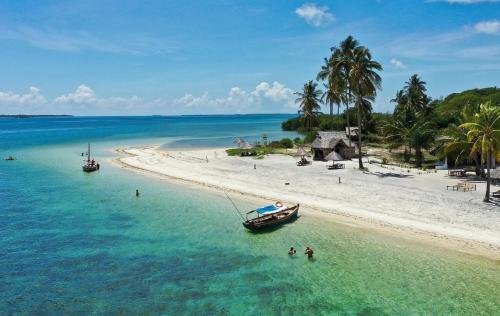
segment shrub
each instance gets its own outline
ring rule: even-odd
[[[316,137],[317,133],[317,131],[310,131],[306,133],[304,139],[304,143],[312,143]]]
[[[268,146],[274,148],[278,148],[282,147],[282,145],[280,141],[273,141],[269,142]]]
[[[299,117],[295,117],[297,118],[291,118],[286,121],[282,122],[282,130],[287,131],[295,131],[299,129],[300,127],[304,125],[303,119]]]
[[[299,137],[297,137],[293,140],[296,145],[300,145],[303,144],[303,140]]]
[[[282,147],[287,148],[293,148],[293,141],[289,138],[284,138],[280,140],[280,143]]]

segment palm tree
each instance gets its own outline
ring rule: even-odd
[[[337,48],[332,48],[332,53],[329,59],[324,59],[325,64],[322,67],[320,71],[317,76],[317,80],[323,80],[328,82],[324,84],[325,90],[322,97],[322,101],[329,105],[331,121],[333,127],[333,104],[337,104],[337,116],[341,115],[340,114],[340,106],[343,102],[344,97],[343,76],[341,69],[338,67],[338,63],[340,52]]]
[[[410,158],[409,154],[410,144],[410,139],[409,135],[410,133],[410,129],[402,118],[401,116],[395,116],[386,122],[382,127],[382,131],[386,139],[389,143],[391,149],[402,147],[403,145],[404,149],[404,160],[408,163]]]
[[[430,145],[434,142],[436,133],[436,129],[431,122],[423,119],[420,119],[408,132],[408,137],[409,145],[415,149],[416,167],[421,167],[423,160],[423,149],[428,149]]]
[[[354,52],[357,47],[359,47],[359,42],[352,37],[353,36],[348,36],[345,40],[341,42],[338,51],[338,58],[336,61],[336,67],[338,67],[343,75],[344,87],[344,100],[346,108],[346,120],[348,132],[348,136],[349,146],[351,146],[351,132],[349,114],[349,106],[352,100],[352,91],[351,82],[349,79],[349,75],[351,70],[352,64],[354,57]],[[336,50],[332,47],[332,51]]]
[[[362,132],[363,110],[364,105],[376,96],[376,90],[381,88],[381,76],[376,72],[382,70],[381,64],[373,60],[369,49],[361,46],[355,47],[353,58],[349,66],[350,70],[348,74],[350,88],[351,88],[355,98],[355,102],[357,110],[358,132],[358,154],[359,168],[363,170],[362,155]]]
[[[321,99],[322,91],[317,88],[317,84],[310,80],[303,87],[302,92],[294,92],[298,97],[295,101],[295,103],[298,103],[300,108],[300,112],[304,118],[306,125],[306,129],[311,130],[313,125],[317,119],[317,114],[321,108]]]
[[[425,94],[426,90],[426,82],[421,80],[416,73],[410,77],[410,78],[405,84],[404,88],[405,98],[403,105],[404,115],[406,116],[406,120],[409,124],[413,124],[417,119],[417,114],[423,114],[427,112],[427,107],[430,101],[429,97]]]
[[[455,164],[466,155],[476,163],[475,171],[477,176],[484,176],[481,170],[481,163],[480,152],[472,150],[473,143],[468,139],[466,130],[455,125],[456,124],[451,124],[441,133],[444,145],[443,147],[445,156],[451,154],[456,156]],[[475,106],[466,105],[462,112],[460,120],[461,123],[471,122],[474,120],[474,116],[479,110],[479,108]]]
[[[486,176],[487,186],[484,201],[489,203],[490,187],[491,180],[490,177],[490,171],[493,159],[495,158],[500,150],[500,108],[492,106],[490,102],[480,105],[479,113],[475,114],[472,121],[463,124],[459,126],[467,131],[467,140],[472,143],[472,152],[480,151],[482,160],[486,163],[487,172]]]

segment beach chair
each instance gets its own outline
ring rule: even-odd
[[[340,163],[336,163],[332,165],[329,165],[327,166],[328,170],[344,169],[345,167],[345,165]]]

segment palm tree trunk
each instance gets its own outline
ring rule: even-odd
[[[331,126],[332,131],[333,129],[334,122],[333,109],[333,103],[330,103],[330,110]]]
[[[418,167],[418,168],[422,166],[423,156],[423,154],[421,148],[417,147],[415,150],[416,158],[416,167]]]
[[[487,158],[486,165],[487,169],[486,180],[487,187],[486,185],[486,191],[485,196],[483,200],[485,202],[489,202],[490,192],[490,184],[491,180],[490,175],[490,169],[492,157],[492,155],[491,151],[487,153]]]
[[[359,169],[364,169],[362,159],[362,140],[361,121],[362,123],[361,117],[362,113],[361,109],[361,105],[360,102],[357,102],[357,111],[358,131],[358,148],[359,150],[358,155]]]
[[[350,88],[348,88],[348,94],[346,100],[346,119],[348,131],[348,144],[350,148],[351,146],[351,132],[350,125],[349,112],[350,94]]]
[[[481,176],[481,166],[479,158],[477,152],[474,157],[475,166],[475,170],[476,176]]]

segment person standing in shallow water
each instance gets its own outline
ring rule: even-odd
[[[136,197],[139,197],[140,194],[138,189],[137,188],[135,193]]]
[[[313,253],[314,253],[312,249],[313,248],[307,247],[306,246],[305,254],[309,257],[307,258],[312,259],[313,257]]]
[[[288,253],[288,255],[292,256],[296,254],[296,250],[292,247],[291,247]]]

